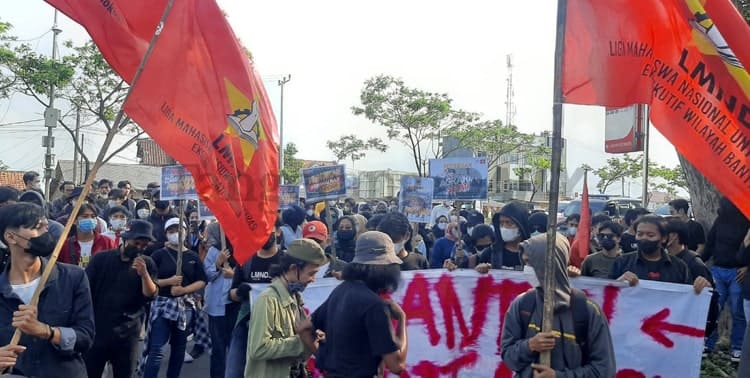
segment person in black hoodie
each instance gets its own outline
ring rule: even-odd
[[[746,280],[747,266],[743,266],[738,258],[738,252],[743,243],[743,239],[750,227],[750,222],[730,200],[724,197],[719,202],[718,216],[709,232],[702,260],[706,261],[713,259],[711,270],[719,296],[719,304],[722,311],[728,299],[731,307],[732,319],[732,328],[730,334],[732,361],[738,362],[741,356],[746,320],[743,309],[741,284]],[[715,331],[708,339],[706,343],[707,352],[713,351],[718,336]]]
[[[162,200],[157,200],[154,204],[154,209],[147,220],[153,225],[153,235],[156,241],[152,244],[148,246],[144,253],[145,254],[150,256],[153,251],[163,248],[165,243],[167,240],[165,229],[166,221],[172,218],[176,218],[178,216],[171,210],[170,201]],[[157,192],[153,195],[158,198],[159,193]]]
[[[442,215],[436,218],[436,224],[432,226],[432,231],[435,241],[445,236],[445,231],[449,223],[448,217]]]
[[[350,216],[344,216],[337,221],[333,227],[335,231],[334,244],[337,258],[348,263],[351,262],[354,257],[356,243],[357,227],[357,223],[355,219]],[[330,247],[326,249],[326,253],[330,253]]]
[[[491,247],[484,250],[479,256],[475,270],[481,273],[486,273],[491,269],[514,269],[518,270],[522,269],[523,264],[520,253],[520,243],[526,240],[530,237],[528,222],[529,212],[526,206],[518,202],[512,202],[505,205],[499,212],[494,214],[492,221],[496,235],[495,242]]]

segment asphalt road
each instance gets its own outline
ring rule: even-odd
[[[205,353],[192,363],[184,363],[182,368],[180,377],[185,378],[210,378],[210,357],[208,353]],[[166,377],[167,366],[169,355],[169,349],[167,346],[167,351],[161,365],[159,377]],[[102,378],[112,378],[111,372],[106,371]],[[191,350],[193,344],[189,341],[187,351]]]

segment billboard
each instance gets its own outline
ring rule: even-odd
[[[623,108],[607,108],[605,119],[605,152],[610,153],[623,153],[643,151],[644,109],[644,105],[633,105]]]

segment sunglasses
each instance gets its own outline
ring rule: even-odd
[[[612,234],[608,234],[600,233],[597,236],[597,238],[602,239],[612,239],[617,235]]]

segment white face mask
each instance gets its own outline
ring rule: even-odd
[[[110,221],[111,229],[115,231],[120,231],[124,229],[126,224],[126,220],[122,219],[117,219],[111,218]]]
[[[314,211],[312,210],[307,210],[306,212],[307,216],[311,216],[310,217],[314,215]]]
[[[523,273],[524,277],[530,285],[534,288],[541,286],[538,278],[534,269],[529,265],[525,265],[524,268]]]
[[[474,227],[469,227],[468,226],[467,231],[468,236],[471,236],[472,234],[472,230],[473,232]]]
[[[110,208],[116,206],[120,204],[115,200],[108,200],[108,205]]]
[[[577,227],[568,227],[567,231],[568,235],[573,237],[576,236],[577,232]]]
[[[438,229],[442,230],[444,231],[447,227],[447,223],[438,223],[437,225]]]
[[[138,209],[137,212],[138,217],[141,219],[147,218],[150,214],[150,213],[149,209]]]
[[[503,240],[507,242],[514,241],[519,237],[519,230],[514,228],[509,228],[501,227],[500,230],[501,236]]]
[[[542,233],[538,231],[535,231],[531,233],[530,236],[533,237]]]
[[[177,233],[170,233],[172,234],[167,234],[168,243],[172,245],[179,245],[179,234]]]

